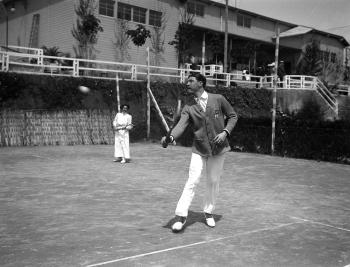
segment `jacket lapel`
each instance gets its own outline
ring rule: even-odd
[[[210,112],[210,110],[213,105],[213,96],[212,98],[211,94],[208,93],[208,98],[206,108],[205,114],[206,113]]]

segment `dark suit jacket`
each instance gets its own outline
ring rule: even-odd
[[[230,104],[222,95],[208,93],[208,99],[206,109],[204,112],[200,105],[195,102],[192,104],[185,105],[181,113],[181,116],[179,121],[172,131],[172,135],[175,139],[179,138],[189,124],[192,124],[194,131],[194,140],[192,148],[192,151],[203,156],[213,156],[230,150],[228,139],[220,146],[213,143],[213,140],[217,134],[222,133],[224,129],[231,133],[237,121],[238,117],[232,106]],[[227,121],[225,126],[225,120]]]

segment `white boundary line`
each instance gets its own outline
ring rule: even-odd
[[[293,216],[287,216],[293,219],[295,219],[299,220],[313,224],[315,224],[328,227],[331,228],[343,231],[350,232],[350,229],[342,228],[343,227],[338,227],[331,225],[315,221],[306,219]],[[343,267],[350,267],[350,264],[347,265]]]
[[[30,156],[38,158],[47,159],[52,161],[56,161],[54,159],[47,157],[45,157],[37,155],[30,155]]]
[[[301,222],[291,222],[293,223],[282,224],[273,227],[263,228],[255,230],[244,232],[229,236],[217,238],[215,239],[198,242],[180,246],[173,247],[165,249],[136,255],[117,259],[99,263],[93,264],[86,266],[87,267],[93,267],[100,266],[112,263],[138,258],[150,255],[157,254],[169,251],[186,248],[188,247],[200,245],[223,240],[237,237],[238,236],[247,235],[260,232],[273,230],[292,225],[300,223]]]
[[[316,224],[324,226],[335,229],[344,231],[349,232],[350,232],[350,229],[342,228],[343,227],[338,227],[331,225],[315,221],[306,219],[293,216],[287,216],[293,219],[302,220],[300,221],[308,222],[314,224]]]

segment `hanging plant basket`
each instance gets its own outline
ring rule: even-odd
[[[130,36],[131,39],[134,44],[139,47],[144,45],[146,41],[146,39],[151,37],[150,31],[145,28],[144,26],[139,24],[135,30],[129,30],[126,32],[128,36]]]

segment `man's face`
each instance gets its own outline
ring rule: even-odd
[[[123,106],[122,109],[123,112],[127,112],[128,111],[128,107],[127,106]]]
[[[191,76],[191,77],[188,78],[187,82],[186,86],[187,84],[187,91],[190,93],[195,93],[199,91],[202,87],[202,82],[198,81],[197,80],[196,78]]]

